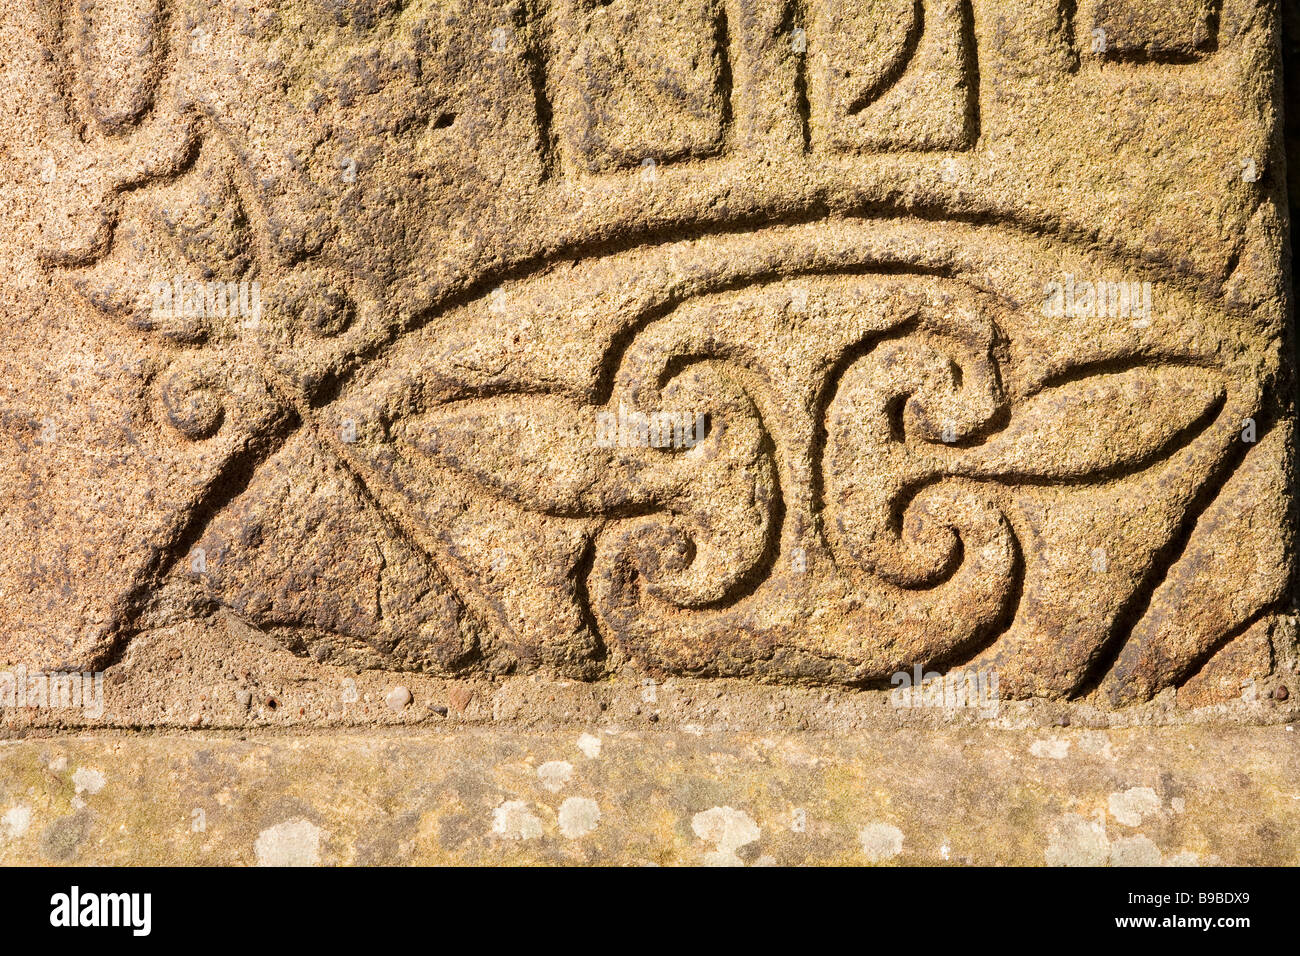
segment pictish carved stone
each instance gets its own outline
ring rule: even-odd
[[[1294,418],[1275,7],[1242,0],[404,0],[333,0],[226,4],[192,0],[22,1],[30,33],[11,58],[27,81],[6,130],[5,316],[0,590],[9,615],[0,664],[95,670],[121,663],[152,634],[183,627],[197,645],[252,633],[325,680],[355,668],[482,680],[532,673],[591,682],[628,673],[886,690],[897,673],[995,672],[1003,699],[1084,700],[1103,711],[1143,704],[1168,691],[1207,704],[1241,673],[1262,686],[1284,674],[1297,653],[1290,609]]]

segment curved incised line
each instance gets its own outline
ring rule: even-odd
[[[903,42],[882,74],[862,92],[851,101],[847,109],[848,115],[855,116],[862,112],[902,78],[915,55],[924,30],[924,9],[922,0],[914,0],[911,19]]]
[[[831,221],[832,212],[824,196],[809,197],[798,213],[755,213],[715,222],[701,222],[698,218],[674,217],[638,229],[631,238],[611,240],[605,227],[590,235],[574,235],[547,245],[546,252],[521,252],[498,268],[435,293],[405,313],[406,318],[396,327],[386,329],[338,357],[331,379],[331,392],[315,401],[319,406],[333,401],[360,370],[392,352],[402,340],[452,311],[486,297],[496,287],[545,273],[555,263],[602,259],[716,237],[734,238],[794,226],[806,226]],[[1065,243],[1097,248],[1121,261],[1122,267],[1136,277],[1157,281],[1199,303],[1211,303],[1196,278],[1160,267],[1119,242],[1107,242],[1090,231],[1010,211],[971,212],[954,208],[859,200],[836,211],[847,220],[863,224],[874,221],[947,223],[970,228],[1005,230],[1021,242],[1042,243],[1044,232]],[[896,268],[956,277],[953,270],[935,269],[898,258],[858,264],[860,270]],[[772,272],[773,278],[812,272]],[[822,271],[855,271],[840,265]],[[658,307],[670,310],[673,303],[662,301]]]
[[[781,538],[786,518],[785,496],[782,486],[784,469],[770,428],[762,410],[763,404],[755,394],[755,383],[749,380],[760,374],[747,363],[730,356],[722,357],[700,356],[673,371],[679,373],[691,365],[712,363],[733,364],[743,371],[737,384],[753,406],[758,418],[761,435],[761,453],[771,466],[774,480],[772,486],[773,498],[768,504],[769,519],[760,556],[732,585],[723,598],[691,605],[691,611],[708,611],[732,606],[757,591],[770,575],[779,555]],[[655,513],[661,515],[670,513],[671,509],[660,507]],[[593,608],[585,608],[585,613],[591,613]]]

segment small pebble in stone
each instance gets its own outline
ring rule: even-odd
[[[1283,686],[1278,686],[1273,693],[1274,698],[1279,701],[1286,701],[1289,697],[1289,691],[1287,687]]]
[[[1070,726],[1071,720],[1068,715],[1063,715],[1055,721],[1056,726],[1062,727],[1066,727]]]
[[[465,710],[472,699],[473,695],[473,691],[462,686],[455,686],[450,689],[448,696],[449,706],[462,713]]]
[[[246,690],[239,690],[236,695],[239,703],[244,709],[248,709],[251,705],[252,697],[251,692],[245,689]]]
[[[333,650],[332,646],[327,643],[319,645],[312,651],[312,655],[317,662],[325,662],[332,654]]]
[[[404,686],[399,685],[393,688],[386,697],[386,702],[390,709],[396,711],[400,711],[404,708],[411,702],[412,698],[411,692]]]
[[[444,717],[448,715],[448,709],[446,706],[438,705],[434,705],[430,708],[434,713]]]
[[[648,718],[650,722],[656,722],[660,719],[660,715],[657,713],[651,713]]]

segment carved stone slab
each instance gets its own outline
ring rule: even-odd
[[[226,659],[255,641],[280,674],[331,683],[362,671],[486,682],[527,675],[589,682],[638,674],[887,690],[898,673],[994,672],[1003,698],[1078,700],[1108,710],[1175,695],[1203,705],[1295,685],[1296,638],[1291,606],[1294,413],[1277,7],[1248,0],[374,0],[13,0],[3,12],[4,155],[0,513],[1,666],[118,673],[160,687],[150,652],[178,635],[177,655]]]

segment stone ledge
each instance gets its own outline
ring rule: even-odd
[[[232,737],[211,734],[30,737],[0,743],[0,861],[9,864],[668,864],[825,864],[1296,865],[1300,860],[1300,755],[1294,725],[1264,727],[1000,730],[988,727],[883,731],[852,739],[812,733],[746,733],[604,726],[543,731],[465,727],[443,733]]]

